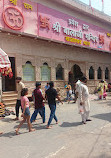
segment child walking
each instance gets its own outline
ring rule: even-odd
[[[29,101],[26,95],[28,94],[28,89],[27,88],[23,88],[21,92],[21,104],[23,111],[22,115],[20,116],[24,118],[23,119],[20,123],[17,129],[16,130],[16,134],[18,135],[19,134],[19,130],[20,128],[23,124],[23,122],[24,124],[26,120],[28,125],[29,131],[30,132],[35,131],[35,129],[32,129],[32,126],[30,122],[30,112],[29,107],[30,109]]]

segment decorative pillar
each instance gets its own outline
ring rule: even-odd
[[[36,81],[40,81],[41,79],[41,69],[39,65],[36,65],[35,70],[35,72],[36,76],[35,74],[36,80]]]
[[[104,65],[100,68],[102,68],[102,80],[105,80],[105,66]]]
[[[82,74],[89,78],[88,75],[88,71],[86,75],[86,64],[84,63],[78,63],[80,64],[76,64],[79,65],[80,68],[82,73],[84,73]]]
[[[16,54],[16,75],[22,77],[23,76],[22,67],[22,55],[18,54]]]
[[[64,62],[64,81],[67,82],[68,82],[69,78],[69,71],[70,71],[69,67],[69,63],[68,59],[65,59]]]
[[[90,67],[88,63],[86,63],[86,77],[88,81],[89,79],[89,69]]]
[[[51,66],[50,64],[51,70],[51,80],[54,81],[56,80],[56,73],[55,60],[53,57],[51,60]]]
[[[97,76],[97,69],[95,69],[94,72],[94,79],[97,80],[98,79]]]
[[[69,74],[69,70],[68,69],[64,69],[64,81],[67,82],[68,82]]]
[[[99,66],[96,62],[95,64],[95,80],[98,80],[98,70]]]
[[[56,79],[56,72],[55,67],[51,67],[51,81],[55,81]]]
[[[105,80],[105,70],[102,70],[102,80]]]

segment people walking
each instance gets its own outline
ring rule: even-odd
[[[36,82],[36,89],[35,89],[33,94],[35,99],[35,100],[34,104],[35,108],[33,115],[32,113],[31,120],[30,119],[31,123],[36,120],[36,118],[39,112],[40,113],[42,114],[43,123],[45,123],[45,106],[43,102],[44,99],[45,101],[45,99],[42,94],[41,89],[41,83],[40,82]]]
[[[35,88],[32,93],[32,98],[35,106],[35,101],[34,90],[37,88]],[[42,117],[42,111],[39,111],[39,115],[40,115],[42,119],[43,115]],[[42,94],[42,90],[40,88],[40,90]],[[33,120],[34,123],[36,120]],[[36,85],[35,84],[35,86],[36,86]],[[37,117],[37,116],[36,115],[36,117]]]
[[[21,106],[21,92],[24,87],[25,89],[25,86],[22,82],[21,80],[23,79],[20,77],[16,77],[17,87],[17,94],[18,92],[17,100],[15,108],[16,114],[16,118],[13,120],[19,120],[19,109]]]
[[[50,81],[52,82],[49,83],[50,87],[46,92],[46,97],[47,97],[50,110],[50,115],[49,120],[47,125],[47,129],[51,128],[51,126],[50,125],[53,119],[54,118],[56,122],[56,124],[58,124],[58,120],[55,114],[56,110],[56,97],[62,104],[62,102],[57,93],[56,89],[54,89],[54,82]]]
[[[86,121],[91,121],[89,118],[90,109],[89,94],[88,88],[86,84],[87,82],[87,81],[86,77],[82,76],[84,77],[81,77],[81,84],[79,84],[78,93],[78,101],[79,113],[81,114],[82,120],[82,124],[86,124]]]
[[[30,132],[31,132],[35,130],[36,129],[32,129],[32,126],[30,122],[30,112],[29,107],[30,109],[29,101],[26,95],[28,95],[28,89],[27,88],[23,88],[21,92],[21,104],[23,111],[22,115],[20,115],[24,118],[23,119],[20,123],[17,129],[16,130],[16,134],[18,135],[19,134],[19,130],[20,128],[23,124],[23,122],[24,124],[26,120],[28,125],[29,131]]]

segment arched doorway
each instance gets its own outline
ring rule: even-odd
[[[80,67],[79,66],[75,64],[73,67],[73,72],[74,80],[81,78],[83,75],[83,74]]]
[[[83,75],[83,74],[80,67],[76,64],[74,66],[73,64],[73,68],[72,66],[70,73],[69,71],[69,81],[71,84],[72,86],[74,82],[74,81],[82,77]]]
[[[80,67],[76,64],[74,66],[73,64],[73,68],[72,66],[70,73],[69,71],[69,83],[71,84],[72,88],[73,91],[74,87],[74,82],[78,79],[80,79],[83,75],[83,74]]]
[[[11,66],[13,74],[13,77],[11,79],[7,76],[2,76],[2,88],[3,92],[11,91],[15,91],[16,90],[16,86],[15,75],[16,75],[15,68],[15,57],[9,57],[10,63],[11,61]]]

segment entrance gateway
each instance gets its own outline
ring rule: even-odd
[[[11,66],[13,74],[13,77],[11,79],[7,76],[2,76],[2,91],[5,92],[12,91],[16,91],[16,87],[15,76],[15,57],[9,57],[10,63],[11,61]]]
[[[71,85],[73,90],[74,86],[74,82],[78,79],[79,79],[83,76],[83,72],[82,72],[80,67],[76,64],[74,66],[73,64],[73,68],[72,66],[70,73],[69,71],[69,82]]]

